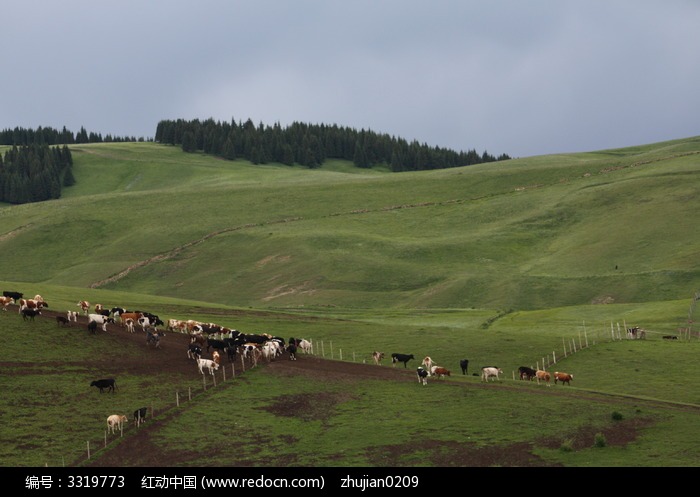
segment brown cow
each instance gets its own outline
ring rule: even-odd
[[[573,378],[573,375],[571,374],[566,373],[562,372],[555,372],[554,375],[554,380],[555,384],[559,381],[561,381],[563,385],[564,384],[569,384],[570,386],[570,382]]]
[[[90,304],[87,300],[82,300],[77,303],[78,308],[79,307],[80,307],[84,314],[87,315],[90,309]]]
[[[23,298],[19,300],[19,313],[26,309],[40,310],[44,307],[48,307],[48,303],[42,300],[28,299],[23,299]]]
[[[130,319],[133,323],[137,323],[139,319],[139,318],[143,317],[143,313],[139,312],[126,312],[120,314],[120,322],[122,326],[122,327],[126,327],[126,321]]]
[[[551,381],[551,376],[549,372],[542,370],[537,370],[536,373],[536,378],[539,385],[539,381],[541,380],[546,382],[547,386],[551,386],[550,379]]]
[[[431,370],[431,375],[433,376],[437,376],[438,378],[442,378],[446,376],[450,376],[451,372],[447,369],[443,367],[437,366],[433,366]]]
[[[0,297],[0,305],[2,305],[2,311],[6,311],[7,306],[11,304],[15,304],[15,300],[11,297],[7,297],[3,296],[4,297]]]

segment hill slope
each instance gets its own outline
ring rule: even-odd
[[[57,201],[6,207],[0,211],[0,242],[5,256],[0,262],[0,275],[10,281],[120,290],[233,305],[261,307],[333,306],[533,309],[598,302],[642,302],[688,298],[700,285],[696,256],[700,235],[692,228],[700,212],[697,190],[700,138],[692,138],[638,147],[577,154],[544,156],[446,170],[396,174],[350,169],[336,162],[323,170],[229,162],[152,143],[95,144],[72,147],[76,183]]]

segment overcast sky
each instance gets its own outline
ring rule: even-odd
[[[160,119],[207,119],[288,125],[295,121],[365,129],[434,146],[516,157],[616,148],[700,135],[700,0],[202,0],[5,0],[2,4],[0,102],[0,129],[47,126],[122,136],[152,138]]]

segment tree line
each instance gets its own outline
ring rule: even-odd
[[[0,145],[15,145],[19,146],[36,144],[41,145],[45,144],[49,145],[66,144],[98,143],[105,142],[126,142],[147,141],[142,137],[139,138],[126,136],[120,137],[109,134],[103,135],[99,133],[89,132],[83,127],[75,134],[64,127],[60,130],[49,127],[40,127],[36,129],[17,127],[0,131]]]
[[[76,182],[72,172],[73,158],[67,145],[50,147],[47,143],[39,144],[34,143],[29,145],[13,146],[0,156],[0,201],[17,204],[36,202],[60,198],[62,186],[71,186]]]
[[[465,152],[430,146],[384,134],[334,125],[318,125],[295,122],[284,128],[278,122],[271,126],[261,123],[256,126],[251,120],[222,122],[209,119],[179,120],[161,120],[157,125],[155,139],[148,140],[181,147],[184,152],[202,152],[231,160],[246,159],[254,164],[279,163],[291,166],[297,164],[310,168],[318,168],[328,159],[341,159],[352,161],[358,168],[386,167],[395,172],[449,168],[511,159],[506,153],[496,157],[485,151],[480,154],[473,149]],[[40,127],[36,129],[17,127],[0,131],[0,145],[12,146],[0,159],[0,201],[17,204],[60,198],[62,188],[75,184],[72,168],[73,161],[68,145],[87,143],[145,141],[145,138],[121,137],[90,132],[83,127],[75,134],[64,127],[60,130],[49,127]]]
[[[145,141],[145,139],[126,136],[121,137],[108,134],[104,136],[100,133],[88,132],[83,126],[76,134],[64,127],[60,130],[41,126],[35,129],[19,127],[0,131],[0,145],[9,145],[13,147],[5,152],[4,156],[0,155],[0,202],[18,204],[42,201],[60,198],[62,187],[72,186],[76,181],[72,171],[73,160],[68,145],[87,143]]]
[[[480,155],[473,149],[465,152],[430,146],[384,134],[334,125],[317,125],[295,122],[284,128],[278,122],[271,126],[261,123],[256,126],[251,120],[223,122],[210,119],[179,120],[161,120],[157,125],[155,141],[181,147],[184,152],[202,152],[231,160],[246,159],[254,164],[279,163],[291,166],[297,164],[310,168],[319,168],[326,159],[342,159],[352,161],[358,168],[371,168],[375,166],[386,166],[393,172],[441,169],[511,159],[506,153],[496,157],[485,151]]]

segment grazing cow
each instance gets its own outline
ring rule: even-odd
[[[90,321],[88,324],[87,328],[90,333],[92,334],[96,334],[97,328],[97,322],[95,321]]]
[[[67,317],[68,321],[72,321],[77,323],[77,318],[78,312],[76,311],[67,310]]]
[[[88,301],[82,300],[77,303],[78,308],[79,306],[83,312],[86,316],[89,312],[90,308],[90,304]]]
[[[431,375],[436,376],[439,378],[443,378],[446,376],[450,376],[451,372],[447,369],[443,367],[437,366],[433,366],[431,370]]]
[[[678,336],[672,335],[666,335],[662,336],[662,339],[667,340],[677,340],[678,338]]]
[[[573,380],[573,375],[571,374],[566,373],[562,372],[554,372],[554,381],[556,385],[558,380],[559,381],[563,384],[569,384],[570,386],[570,381]]]
[[[105,379],[95,380],[91,382],[90,386],[94,386],[98,388],[101,394],[106,389],[114,393],[117,387],[115,379],[111,378],[109,379]]]
[[[143,422],[146,420],[148,412],[148,408],[147,407],[143,407],[134,411],[133,416],[135,425],[138,427]]]
[[[65,326],[69,325],[69,321],[67,317],[59,315],[55,317],[57,318],[56,319],[57,325],[61,325]]]
[[[482,367],[482,373],[481,377],[482,381],[488,382],[489,378],[494,378],[500,381],[500,374],[503,374],[503,372],[500,368],[496,367]],[[491,380],[494,381],[496,380]]]
[[[194,343],[190,343],[188,347],[187,356],[191,359],[196,359],[194,360],[201,358],[202,353],[202,349],[199,345]]]
[[[551,377],[550,373],[544,370],[537,370],[535,376],[539,384],[540,380],[546,382],[546,386],[551,386],[550,379],[551,381]]]
[[[2,310],[5,311],[7,310],[7,306],[11,304],[15,304],[15,300],[11,297],[3,296],[4,297],[0,297],[0,305],[2,305]]]
[[[417,374],[418,382],[424,384],[422,385],[427,385],[427,378],[429,375],[428,371],[426,370],[422,367],[418,367],[417,370]]]
[[[11,291],[3,291],[3,296],[5,297],[9,297],[15,300],[16,301],[18,301],[23,298],[23,293],[19,292]]]
[[[38,309],[30,309],[26,308],[21,310],[21,315],[22,313],[23,320],[28,321],[26,320],[34,321],[35,316],[40,315],[41,311]]]
[[[197,360],[198,368],[201,374],[204,375],[204,368],[208,369],[210,374],[213,376],[216,369],[217,371],[220,365],[210,359],[206,359],[198,358]]]
[[[520,380],[527,380],[529,381],[536,377],[536,370],[533,369],[529,367],[523,366],[522,366],[518,368],[519,376]]]
[[[463,375],[466,375],[467,373],[469,361],[468,359],[462,359],[459,364]]]
[[[297,360],[296,355],[297,350],[297,346],[293,343],[289,343],[286,348],[289,354],[289,359],[292,360]]]
[[[430,372],[435,364],[431,358],[432,357],[426,356],[423,360],[421,364],[429,373],[430,375]]]
[[[412,354],[406,354],[392,353],[392,366],[396,366],[394,365],[399,362],[405,363],[404,364],[405,369],[407,366],[407,362],[410,360],[414,359],[414,355]]]
[[[385,356],[384,352],[374,351],[372,354],[373,359],[376,365],[380,365],[381,362]]]
[[[117,429],[122,432],[124,424],[129,421],[126,415],[120,415],[112,414],[107,419],[107,426],[109,431],[114,434]]]

